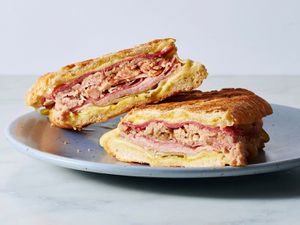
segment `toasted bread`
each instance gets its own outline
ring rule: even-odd
[[[186,61],[180,60],[183,66],[166,79],[161,81],[156,88],[140,93],[133,95],[128,95],[121,98],[115,103],[103,106],[92,106],[83,108],[76,113],[70,112],[62,117],[61,112],[53,108],[49,109],[49,119],[51,123],[59,127],[66,128],[80,129],[82,127],[94,123],[103,122],[113,117],[126,112],[135,107],[151,103],[158,102],[177,93],[184,91],[189,91],[198,87],[207,76],[207,70],[202,64],[187,60]],[[134,57],[138,55],[158,52],[168,47],[173,47],[173,50],[170,54],[177,56],[176,51],[175,40],[170,38],[151,41],[148,43],[137,46],[133,48],[120,51],[112,54],[108,54],[98,58],[68,65],[63,67],[56,72],[46,74],[38,79],[38,81],[31,87],[26,96],[26,101],[27,105],[39,108],[43,106],[43,100],[53,92],[57,87],[68,83],[79,77],[92,71],[96,71],[105,68],[122,60]]]
[[[186,120],[194,120],[206,125],[217,126],[222,127],[245,124],[249,124],[258,121],[263,117],[272,114],[272,109],[269,103],[249,90],[238,88],[236,89],[228,88],[218,91],[202,92],[197,90],[189,92],[184,92],[167,99],[161,103],[148,105],[142,108],[136,108],[129,112],[123,119],[123,121],[128,121],[136,124],[151,120],[162,120],[170,122],[178,122]]]

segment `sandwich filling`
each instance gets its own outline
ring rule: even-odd
[[[43,99],[43,106],[49,109],[54,107],[56,111],[66,112],[77,112],[84,107],[89,105],[104,106],[115,103],[121,98],[125,96],[132,95],[147,91],[156,87],[159,83],[181,67],[179,60],[174,54],[174,47],[169,47],[159,52],[151,54],[143,54],[127,59],[118,62],[99,70],[87,73],[75,79],[68,83],[56,87],[50,95]]]
[[[264,143],[268,141],[268,137],[262,128],[262,121],[256,122],[252,124],[242,125],[222,128],[204,125],[194,121],[189,121],[177,123],[170,123],[163,121],[155,120],[153,121],[149,121],[142,124],[135,124],[128,122],[121,122],[119,125],[119,129],[122,137],[142,147],[164,153],[177,155],[184,154],[192,155],[204,150],[207,151],[212,151],[221,152],[229,155],[229,158],[232,159],[232,165],[244,165],[247,157],[255,157],[259,149],[263,147]]]

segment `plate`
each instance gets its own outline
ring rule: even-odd
[[[35,112],[28,113],[18,118],[12,122],[6,130],[5,134],[9,142],[19,151],[35,158],[60,166],[73,169],[98,173],[130,176],[145,177],[182,178],[190,178],[213,177],[236,176],[265,173],[289,169],[295,167],[300,166],[300,109],[279,105],[272,105],[274,111],[273,115],[266,117],[264,121],[264,128],[269,134],[271,139],[256,162],[253,162],[246,167],[238,168],[233,167],[213,168],[155,168],[144,165],[125,163],[120,162],[105,153],[105,152],[98,144],[99,137],[106,132],[116,127],[119,117],[103,123],[89,126],[80,132],[62,129],[50,126],[46,116],[42,116]]]

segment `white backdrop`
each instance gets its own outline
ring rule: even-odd
[[[261,0],[237,1],[233,0],[223,1],[154,0],[142,1],[126,0],[88,1],[71,1],[52,0],[46,1],[32,0],[22,1],[10,0],[6,1],[0,0],[0,74],[39,74],[55,70],[64,65],[72,62],[94,57],[158,38],[167,37],[173,37],[177,39],[180,56],[203,62],[207,67],[211,75],[233,74],[244,75],[283,74],[300,74],[299,58],[300,54],[300,1],[265,1]]]

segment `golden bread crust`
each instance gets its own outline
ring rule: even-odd
[[[149,53],[154,53],[160,51],[166,47],[171,46],[175,46],[174,51],[176,51],[175,43],[175,39],[169,38],[164,39],[159,39],[143,44],[137,46],[133,48],[122,50],[115,53],[107,54],[103,56],[93,59],[91,59],[80,62],[70,64],[63,67],[59,71],[47,73],[39,78],[36,82],[29,90],[26,95],[25,99],[28,106],[32,106],[37,108],[42,106],[42,99],[48,95],[52,92],[54,88],[69,81],[74,79],[88,72],[100,69],[104,67],[108,66],[121,60],[135,56],[140,54]]]
[[[249,90],[238,88],[229,88],[218,91],[213,91],[207,92],[195,91],[182,93],[165,100],[163,103],[147,105],[141,109],[136,108],[130,111],[122,120],[135,123],[141,123],[151,119],[162,120],[168,120],[171,122],[186,120],[196,120],[204,124],[210,125],[214,125],[223,127],[228,126],[253,123],[268,115],[272,114],[272,109],[269,103]]]

